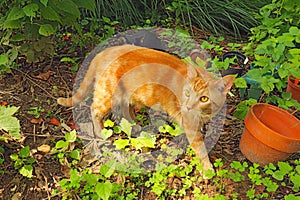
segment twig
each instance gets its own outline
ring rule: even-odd
[[[49,92],[39,85],[40,84],[34,83],[36,82],[32,80],[33,78],[28,75],[28,74],[23,72],[20,70],[16,69],[16,70],[26,76],[28,80],[34,84],[36,86],[42,90],[49,95],[50,98],[55,99],[57,98],[53,96],[49,93]]]

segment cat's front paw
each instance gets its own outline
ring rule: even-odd
[[[203,165],[202,171],[203,175],[204,180],[205,179],[209,179],[208,176],[206,176],[208,172],[210,174],[215,172],[215,171],[211,162],[210,161],[208,155],[207,157],[201,160],[201,162]]]

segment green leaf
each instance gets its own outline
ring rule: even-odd
[[[288,92],[282,92],[282,96],[281,94],[282,98],[287,100],[292,98],[292,93]]]
[[[41,7],[41,15],[42,15],[44,19],[52,21],[56,21],[62,23],[61,20],[60,16],[59,15],[53,8],[48,6],[49,7]]]
[[[102,138],[106,140],[107,139],[113,135],[113,131],[111,129],[107,129],[105,128],[101,130],[101,134]]]
[[[142,136],[137,138],[132,138],[130,139],[132,146],[136,148],[137,149],[141,149],[143,147],[155,148],[155,139],[154,142],[152,138],[150,138],[146,137]]]
[[[46,37],[50,36],[50,35],[55,33],[55,30],[51,24],[44,24],[40,26],[39,30],[39,34],[43,36],[47,36]]]
[[[77,5],[71,0],[65,0],[63,1],[59,1],[57,5],[59,9],[60,9],[67,13],[76,17],[77,18],[81,17],[80,16],[80,12]]]
[[[299,31],[298,27],[292,26],[291,28],[290,26],[289,32],[290,34],[295,35],[299,35],[300,33],[300,29]]]
[[[95,11],[95,1],[93,0],[77,0],[79,1],[75,1],[79,8],[84,8],[89,10],[93,12]]]
[[[17,154],[12,154],[11,153],[10,158],[12,161],[17,161],[19,159],[19,155]]]
[[[7,107],[1,106],[0,109],[0,117],[10,116],[13,115],[18,111],[19,107],[13,107],[15,106]]]
[[[48,0],[40,0],[41,3],[46,7],[48,3]]]
[[[82,181],[85,181],[89,184],[87,185],[93,186],[97,184],[99,179],[97,175],[95,174],[83,174],[82,179]]]
[[[19,153],[19,156],[23,158],[25,158],[29,156],[30,156],[30,148],[31,147],[27,146],[23,148],[22,148]]]
[[[300,186],[300,175],[298,174],[296,174],[290,177],[291,182],[295,185],[294,186],[293,188],[296,188],[296,191],[298,191]]]
[[[131,136],[131,132],[133,124],[130,123],[124,118],[123,117],[120,123],[120,126],[123,132],[124,131],[127,135],[129,137]]]
[[[114,126],[114,122],[109,119],[104,122],[104,127],[113,127]]]
[[[251,106],[252,105],[258,102],[256,101],[258,100],[252,99],[248,99],[250,100],[246,100],[241,102],[237,105],[236,110],[235,110],[233,115],[235,115],[233,116],[240,119],[244,119],[248,112]]]
[[[25,40],[25,35],[20,33],[17,33],[11,37],[10,41],[19,42]],[[14,51],[14,53],[19,53],[16,51]],[[15,60],[11,58],[10,60]],[[16,58],[18,57],[16,56],[15,56]]]
[[[70,131],[72,132],[66,133],[65,137],[66,141],[70,143],[75,142],[77,137],[76,132],[75,130]]]
[[[237,88],[247,88],[247,83],[244,78],[240,77],[242,78],[235,78],[234,83]]]
[[[114,126],[113,130],[114,128],[114,133],[119,134],[123,131],[122,130],[120,126]]]
[[[111,194],[112,190],[112,183],[108,181],[104,182],[106,183],[98,183],[95,188],[97,194],[100,198],[104,200],[108,200]]]
[[[21,171],[19,171],[21,175],[26,176],[24,177],[32,178],[33,168],[31,165],[25,165],[19,170]]]
[[[112,176],[111,175],[114,173],[116,166],[116,161],[114,160],[110,160],[112,161],[109,161],[100,167],[100,175],[101,173],[104,177],[108,178]]]
[[[56,143],[55,148],[59,149],[68,147],[69,143],[65,141],[61,140],[60,140]]]
[[[13,7],[10,11],[8,15],[6,20],[17,20],[25,16],[25,14],[23,10],[24,9],[22,9],[18,7]]]
[[[4,28],[9,28],[14,29],[22,27],[21,26],[21,21],[19,20],[6,20],[4,23]]]
[[[75,63],[77,62],[72,58],[70,57],[63,57],[63,59],[62,57],[60,61],[63,62],[70,62],[74,64]]]
[[[20,139],[20,124],[18,119],[12,116],[19,108],[20,107],[8,107],[0,106],[0,128],[6,131],[8,131],[10,135],[17,138],[18,139]]]
[[[289,194],[285,196],[284,199],[287,200],[300,200],[300,199],[299,195],[298,197],[293,194]]]
[[[288,76],[289,75],[289,71],[287,70],[283,67],[281,67],[278,71],[279,76],[282,78],[284,78]]]
[[[80,150],[76,149],[72,151],[69,153],[69,156],[74,159],[79,160],[81,159],[80,154]]]
[[[8,63],[9,60],[7,56],[8,55],[2,54],[0,56],[0,65],[4,65],[4,64]]]
[[[286,174],[287,174],[293,170],[293,168],[289,163],[285,162],[278,162],[278,166],[280,171]]]
[[[129,140],[127,139],[116,139],[118,140],[114,141],[114,145],[115,145],[117,150],[123,149],[129,144]]]
[[[36,12],[37,12],[39,8],[38,4],[32,3],[27,5],[23,8],[23,10],[26,16],[30,17],[34,17],[36,16]]]

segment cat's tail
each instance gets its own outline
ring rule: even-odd
[[[85,75],[83,80],[80,85],[80,86],[72,97],[66,98],[58,98],[57,101],[58,104],[67,107],[74,106],[78,104],[82,101],[83,101],[85,97],[89,94],[93,87],[95,79],[95,67],[91,66],[93,67],[89,67]]]

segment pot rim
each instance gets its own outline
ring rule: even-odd
[[[276,106],[270,104],[264,103],[255,103],[257,104],[253,104],[250,109],[249,112],[251,112],[251,115],[255,117],[253,118],[260,123],[260,126],[264,127],[269,132],[278,137],[282,138],[286,140],[297,141],[295,142],[300,142],[300,137],[299,139],[291,137],[288,137],[284,135],[280,134],[276,131],[273,130],[263,123],[261,121],[258,117],[254,112],[254,107],[262,106],[271,108],[276,110],[288,116],[292,119],[296,121],[298,121],[299,125],[296,124],[296,126],[300,126],[300,120],[285,110],[282,109]],[[246,124],[245,126],[247,126]]]

